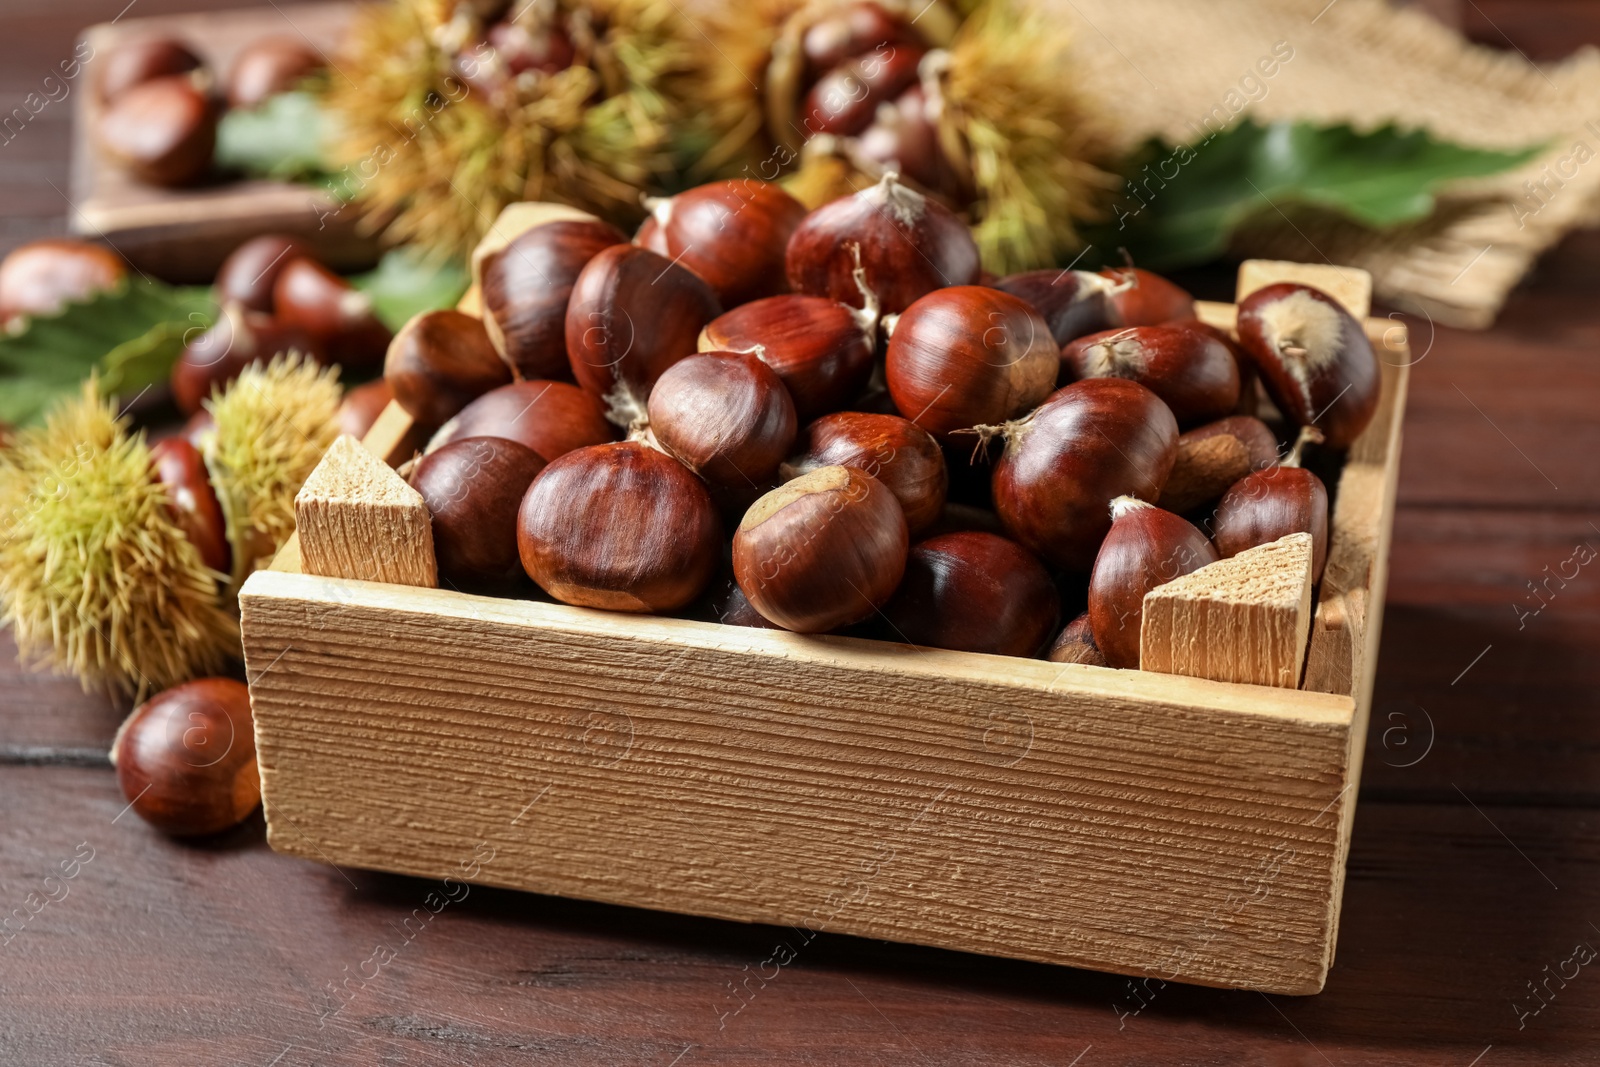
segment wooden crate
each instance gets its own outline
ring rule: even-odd
[[[1329,560],[1312,631],[1305,687],[1300,691],[623,614],[304,574],[294,544],[243,587],[242,619],[270,844],[278,850],[316,860],[435,878],[456,875],[464,860],[492,853],[475,880],[516,889],[721,918],[865,936],[1172,980],[1303,995],[1321,990],[1331,963],[1373,682],[1409,360],[1404,328],[1376,319],[1367,323],[1384,367],[1379,413],[1351,450],[1336,492]],[[391,464],[409,454],[407,418],[391,407],[365,444]],[[1206,304],[1204,319],[1231,328],[1233,306]],[[373,543],[370,574],[387,562]]]
[[[304,240],[323,262],[339,270],[363,269],[375,263],[380,250],[377,240],[358,232],[358,213],[313,186],[257,179],[230,181],[179,189],[165,189],[141,183],[102,156],[92,132],[101,108],[93,88],[106,54],[120,42],[165,34],[177,35],[205,59],[221,80],[239,49],[261,36],[297,37],[330,55],[356,8],[353,3],[277,5],[243,10],[125,18],[87,28],[80,37],[79,54],[89,55],[74,86],[69,226],[73,233],[108,243],[140,270],[172,282],[210,283],[225,256],[247,239],[268,232],[290,233]]]

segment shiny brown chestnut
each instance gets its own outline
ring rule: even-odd
[[[1240,302],[1238,312],[1239,344],[1260,371],[1262,383],[1278,408],[1299,426],[1316,425],[1330,449],[1347,449],[1373,417],[1379,400],[1380,376],[1376,355],[1362,326],[1337,300],[1318,289],[1297,283],[1277,283],[1255,291]]]
[[[290,352],[318,355],[315,344],[305,332],[262,313],[245,310],[237,305],[225,304],[216,322],[190,340],[174,365],[170,380],[174,401],[182,412],[193,416],[214,392],[233,380],[243,369],[258,361],[265,361],[278,354]]]
[[[273,312],[273,293],[278,277],[292,261],[311,255],[308,247],[297,238],[280,234],[265,234],[247,241],[236,248],[219,267],[214,286],[219,302],[234,302],[250,310],[267,313]]]
[[[948,473],[942,449],[932,435],[900,416],[859,412],[839,412],[818,418],[804,428],[797,442],[798,452],[779,467],[779,477],[786,482],[819,468],[836,465],[856,468],[883,483],[902,505],[910,534],[914,536],[929,528],[942,514],[948,489]]]
[[[993,283],[995,288],[1023,299],[1038,311],[1048,325],[1052,336],[1060,347],[1076,339],[1112,328],[1109,294],[1118,284],[1103,276],[1085,271],[1048,269],[1024,272],[1007,276]]]
[[[705,484],[678,461],[641,441],[625,441],[577,449],[550,463],[529,488],[518,516],[518,547],[525,571],[542,589],[563,603],[618,611],[662,613],[676,610],[696,600],[715,574],[720,554],[721,522]]]
[[[563,381],[524,380],[495,388],[475,399],[441,427],[427,445],[429,452],[457,439],[481,436],[502,437],[528,446],[548,462],[578,448],[615,441],[619,435],[617,428],[607,420],[604,403],[576,386]]]
[[[1195,303],[1190,293],[1165,278],[1140,268],[1122,267],[1104,269],[1098,273],[1114,285],[1106,294],[1111,310],[1111,326],[1118,328],[1156,325],[1194,319],[1196,315]]]
[[[649,426],[660,446],[716,489],[748,501],[767,489],[793,444],[798,427],[794,405],[776,372],[752,353],[712,352],[695,354],[673,365],[658,380],[648,399]]]
[[[1052,643],[1045,658],[1055,663],[1073,663],[1094,666],[1105,667],[1109,665],[1105,656],[1095,643],[1089,614],[1085,612],[1075,618],[1065,626]]]
[[[421,495],[431,515],[434,547],[440,576],[453,583],[475,586],[506,581],[521,573],[518,546],[518,514],[527,489],[546,464],[538,454],[518,442],[492,437],[472,437],[457,440],[421,457],[410,472],[409,482]]]
[[[1182,514],[1217,499],[1234,483],[1252,472],[1274,464],[1278,455],[1276,438],[1266,424],[1253,416],[1233,415],[1203,425],[1180,435],[1174,466],[1157,502],[1161,508]]]
[[[894,495],[881,482],[854,468],[830,465],[805,474],[762,496],[746,513],[733,538],[733,568],[738,585],[760,614],[783,628],[800,633],[821,633],[867,619],[892,596],[904,573],[910,539],[903,512]]]
[[[707,183],[671,197],[650,201],[651,215],[636,237],[636,243],[686,267],[708,283],[725,309],[788,291],[784,257],[790,237],[806,212],[805,207],[777,185],[750,178]]]
[[[721,306],[711,288],[697,274],[647,249],[624,244],[602,250],[581,270],[574,284],[565,323],[566,346],[572,372],[578,384],[592,394],[613,401],[626,416],[640,412],[655,381],[675,362],[695,353],[700,331],[721,313]]]
[[[175,522],[198,551],[205,566],[221,574],[231,574],[231,548],[220,503],[210,483],[209,474],[199,449],[186,438],[179,436],[153,442],[150,447],[154,478],[167,490],[170,509]]]
[[[735,581],[728,580],[725,586],[715,598],[711,609],[717,621],[725,625],[730,625],[764,629],[783,629],[762,616],[749,601]]]
[[[344,395],[338,413],[339,432],[360,440],[364,438],[383,411],[393,399],[393,391],[387,379],[380,378],[351,388]]]
[[[879,105],[871,123],[855,140],[850,154],[852,161],[877,167],[876,173],[895,171],[922,190],[948,202],[962,203],[971,201],[974,193],[970,176],[947,156],[940,142],[939,124],[943,101],[926,93],[920,84],[914,84],[893,100]]]
[[[882,610],[888,625],[887,638],[918,645],[972,652],[1028,657],[1037,655],[1060,621],[1060,597],[1046,569],[1032,553],[1007,538],[983,532],[956,532],[930,538],[910,547],[903,581]]]
[[[1236,359],[1224,343],[1203,331],[1175,325],[1156,325],[1103,331],[1074,340],[1061,349],[1060,364],[1062,383],[1090,378],[1117,377],[1139,382],[1154,391],[1168,406],[1182,427],[1228,415],[1238,404],[1240,380]]]
[[[959,286],[934,291],[918,300],[899,316],[888,342],[885,370],[888,390],[898,410],[938,438],[977,426],[998,424],[1036,407],[1054,389],[1059,357],[1047,324],[1031,306],[1016,296],[983,286]]]
[[[119,44],[107,52],[96,85],[97,93],[102,103],[113,101],[132,87],[160,77],[186,74],[204,67],[202,59],[182,41],[167,35],[132,40]]]
[[[393,334],[376,316],[371,297],[309,256],[290,260],[279,272],[273,287],[273,305],[276,316],[283,324],[300,328],[313,338],[324,358],[351,370],[373,370],[382,365]]]
[[[878,316],[874,308],[858,309],[825,297],[789,294],[758,300],[733,309],[712,320],[698,336],[699,350],[753,352],[777,372],[790,393],[802,423],[845,407],[866,389],[873,370]]]
[[[886,44],[918,42],[918,35],[909,23],[890,14],[877,3],[864,0],[829,10],[812,22],[801,37],[800,49],[811,75],[817,76],[853,58],[873,51]]]
[[[899,182],[896,173],[890,171],[876,185],[818,208],[804,218],[791,237],[786,255],[786,269],[791,288],[797,292],[826,297],[860,308],[869,305],[855,271],[862,269],[865,288],[875,295],[883,313],[900,313],[925,294],[942,287],[975,284],[980,276],[979,252],[967,226],[946,207]]]
[[[99,245],[72,239],[43,239],[20,245],[0,261],[0,325],[22,316],[50,316],[60,311],[69,303],[86,301],[123,283],[128,269],[119,255]]]
[[[230,107],[244,109],[255,108],[272,96],[295,88],[309,76],[325,67],[321,55],[300,37],[270,36],[253,40],[237,53],[225,79],[224,92]]]
[[[172,75],[144,81],[121,92],[100,114],[96,128],[99,142],[106,155],[144,183],[165,187],[177,187],[192,184],[207,174],[213,162],[218,116],[213,104],[189,75]]]
[[[159,830],[178,837],[217,833],[242,821],[260,804],[260,786],[249,695],[246,685],[227,678],[205,678],[162,691],[135,709],[117,732],[111,754],[120,787],[132,810]]]
[[[1147,387],[1123,379],[1105,378],[1080,381],[1056,391],[1034,412],[1000,429],[1006,445],[994,468],[992,485],[995,508],[1009,535],[1059,567],[1080,572],[1089,570],[1110,524],[1109,505],[1114,498],[1125,495],[1156,500],[1176,459],[1178,427],[1169,409]]]
[[[485,325],[496,348],[524,379],[564,380],[572,376],[566,345],[566,317],[573,286],[582,269],[602,250],[627,243],[624,234],[600,219],[554,221],[530,228],[508,242],[505,247],[484,257],[478,265]]]
[[[1314,428],[1305,427],[1291,452],[1279,465],[1262,468],[1232,484],[1219,502],[1212,521],[1215,543],[1222,557],[1228,559],[1250,548],[1268,544],[1292,533],[1309,533],[1313,539],[1313,581],[1320,581],[1325,566],[1328,546],[1328,497],[1325,485],[1315,473],[1300,466],[1302,449],[1320,436]]]
[[[439,427],[479,396],[512,380],[511,371],[490,343],[482,321],[452,308],[421,313],[411,319],[395,336],[388,349],[383,372],[398,403],[422,426]]]
[[[822,74],[805,96],[799,121],[806,135],[826,134],[847,137],[862,133],[872,122],[880,105],[888,103],[917,81],[919,64],[925,54],[924,48],[908,43],[886,43],[871,51],[847,60]]]
[[[1220,559],[1216,549],[1200,530],[1177,515],[1128,495],[1112,501],[1112,524],[1097,555],[1089,583],[1089,615],[1096,644],[1112,668],[1138,668],[1143,599],[1148,591]]]

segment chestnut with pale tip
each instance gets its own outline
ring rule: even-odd
[[[1236,482],[1247,475],[1277,462],[1279,444],[1270,428],[1254,416],[1232,415],[1203,425],[1179,435],[1176,461],[1157,503],[1167,510],[1184,513],[1216,500]]]
[[[440,428],[426,446],[430,452],[454,440],[480,436],[501,437],[526,445],[548,462],[580,447],[613,442],[620,436],[617,427],[607,419],[605,406],[599,399],[566,381],[524,380],[493,388],[468,404]]]
[[[786,269],[791,288],[797,292],[826,297],[857,307],[868,306],[854,272],[861,267],[865,283],[884,313],[901,313],[919,298],[941,287],[976,284],[981,270],[978,248],[967,226],[947,208],[899,182],[892,170],[873,186],[825,205],[809,213],[796,228],[786,251]]]
[[[72,239],[43,239],[19,245],[0,262],[0,325],[24,316],[48,316],[58,313],[70,303],[84,302],[120,286],[126,280],[127,268],[121,257],[111,250],[96,244]]]
[[[1140,268],[1120,267],[1101,270],[1100,275],[1114,284],[1108,293],[1113,328],[1157,325],[1196,318],[1195,304],[1191,294],[1166,278]]]
[[[392,334],[376,315],[371,297],[320,263],[307,257],[289,260],[279,271],[273,287],[273,307],[275,315],[284,325],[298,327],[310,335],[325,359],[352,370],[372,370],[382,365]]]
[[[213,286],[220,303],[234,302],[250,310],[265,313],[273,313],[273,291],[278,278],[290,263],[310,255],[308,247],[296,237],[280,234],[266,234],[246,241],[229,254],[219,269]]]
[[[780,466],[779,477],[786,482],[822,467],[838,465],[859,469],[883,483],[899,500],[912,536],[929,528],[942,515],[948,490],[948,472],[942,449],[932,435],[900,416],[851,411],[829,414],[805,426],[797,442],[799,451]]]
[[[133,710],[115,736],[110,754],[122,792],[137,815],[163,832],[176,836],[196,836],[220,832],[242,822],[260,804],[260,787],[249,693],[245,684],[228,678],[204,678],[163,691]]]
[[[963,651],[1025,657],[1036,656],[1055,630],[1060,618],[1060,596],[1048,572],[1035,556],[1013,541],[990,533],[958,532],[931,537],[910,547],[905,574],[895,594],[882,608],[888,627],[885,637],[918,645]]]
[[[693,355],[671,366],[657,382],[648,399],[649,426],[662,448],[717,489],[748,501],[767,489],[793,444],[798,427],[794,406],[778,374],[753,354],[712,351]]]
[[[251,364],[266,361],[276,355],[291,352],[320,356],[317,346],[306,332],[266,314],[246,310],[236,304],[224,304],[215,323],[188,343],[173,366],[170,383],[175,403],[184,414],[194,415],[212,394],[230,382]]]
[[[1102,667],[1108,666],[1106,658],[1095,643],[1089,614],[1085,612],[1075,618],[1065,626],[1052,643],[1045,658],[1054,663],[1071,663]]]
[[[215,147],[218,116],[215,106],[190,74],[157,77],[125,89],[111,101],[97,119],[98,142],[107,156],[143,183],[165,187],[179,187],[195,183],[210,171]]]
[[[1111,522],[1108,507],[1114,498],[1126,495],[1154,501],[1165,483],[1176,459],[1178,428],[1169,408],[1146,387],[1124,379],[1105,378],[1080,381],[1056,391],[1038,408],[1020,420],[982,431],[1004,437],[1005,447],[992,473],[993,505],[1009,535],[1055,565],[1076,572],[1088,572]]]
[[[732,558],[735,577],[741,590],[761,615],[785,629],[802,633],[822,633],[859,622],[869,617],[891,597],[903,577],[910,540],[903,511],[893,494],[880,482],[856,468],[830,465],[805,474],[760,497],[748,510],[734,535]]]
[[[1238,404],[1240,381],[1236,360],[1226,345],[1205,332],[1181,326],[1159,325],[1109,330],[1079,338],[1063,347],[1060,356],[1061,381],[1066,382],[1094,378],[1116,377],[1135,381],[1149,388],[1166,403],[1182,427],[1228,415]]]
[[[1031,306],[1016,296],[983,286],[968,285],[937,290],[919,299],[900,315],[888,342],[885,369],[887,387],[897,409],[918,425],[941,439],[958,430],[1001,423],[1036,407],[1054,389],[1060,358],[1047,324]]]
[[[424,427],[439,427],[477,397],[512,380],[511,371],[489,342],[481,320],[452,309],[423,312],[412,318],[390,342],[383,372],[400,406]]]
[[[642,441],[631,440],[577,449],[550,463],[533,482],[523,500],[518,518],[518,548],[525,571],[541,588],[562,603],[619,611],[660,613],[678,610],[698,598],[717,571],[722,534],[720,520],[706,485],[678,461]]]
[[[1347,449],[1372,419],[1377,407],[1381,385],[1377,358],[1363,327],[1337,300],[1318,289],[1298,283],[1276,283],[1250,293],[1238,306],[1239,344],[1259,370],[1264,387],[1280,410],[1298,425],[1316,425],[1330,449]]]
[[[504,247],[485,256],[478,266],[485,327],[495,347],[524,379],[568,379],[572,373],[566,346],[566,318],[573,286],[584,267],[604,249],[625,244],[627,239],[618,229],[598,219],[566,219],[531,227],[508,242]]]
[[[730,310],[706,325],[697,342],[701,351],[753,352],[776,371],[790,393],[801,422],[845,408],[867,388],[873,371],[878,317],[875,305],[861,310],[825,297],[788,294],[758,300]]]
[[[604,249],[588,262],[574,283],[565,323],[566,346],[572,372],[580,387],[612,403],[619,413],[613,420],[625,424],[640,413],[656,380],[674,363],[695,353],[700,331],[723,311],[713,291],[700,276],[647,249],[625,244]]]
[[[1303,427],[1292,451],[1278,465],[1262,468],[1234,483],[1221,498],[1212,521],[1214,540],[1222,558],[1230,558],[1250,548],[1268,544],[1292,533],[1309,533],[1313,540],[1312,581],[1320,581],[1326,562],[1328,547],[1328,497],[1325,485],[1317,474],[1300,466],[1305,445],[1317,442],[1321,435],[1314,427]]]
[[[707,282],[725,309],[788,291],[784,259],[789,239],[806,213],[805,207],[777,185],[751,178],[708,183],[670,197],[650,200],[651,215],[636,237],[636,243],[684,266]]]
[[[1038,311],[1047,324],[1056,343],[1063,346],[1076,339],[1112,328],[1109,294],[1120,284],[1102,275],[1084,271],[1045,269],[1013,274],[995,281],[993,287],[1023,299]]]
[[[230,574],[232,553],[223,513],[199,449],[185,437],[179,436],[153,442],[150,447],[154,479],[167,490],[170,510],[176,523],[197,550],[206,567],[222,574]]]
[[[1111,502],[1111,526],[1098,552],[1089,583],[1088,612],[1095,642],[1111,668],[1138,668],[1143,600],[1148,591],[1220,559],[1217,550],[1201,531],[1182,517],[1128,495]]]
[[[439,574],[449,582],[473,586],[505,582],[519,574],[518,517],[521,503],[533,480],[547,464],[536,452],[517,442],[491,436],[459,439],[419,458],[409,475],[410,484],[420,493],[432,517],[432,533]]]

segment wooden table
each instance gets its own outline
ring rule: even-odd
[[[422,902],[437,884],[286,859],[266,849],[259,819],[203,846],[170,842],[127,812],[104,755],[121,713],[68,682],[18,670],[0,641],[0,918],[46,892],[56,900],[0,931],[0,1062],[7,1064],[482,1064],[558,1062],[621,1064],[1235,1064],[1592,1064],[1600,1061],[1600,966],[1578,966],[1600,943],[1600,564],[1564,582],[1551,578],[1583,543],[1600,548],[1600,234],[1585,234],[1550,255],[1491,332],[1474,335],[1411,322],[1419,361],[1415,367],[1379,681],[1336,962],[1325,993],[1303,1000],[1157,984],[1133,990],[1129,979],[833,936],[682,918],[473,887],[433,916]],[[0,247],[65,228],[67,110],[52,105],[0,151]],[[88,22],[112,18],[127,0],[8,0],[0,50],[0,112],[15,106]],[[1540,41],[1600,41],[1600,11],[1553,2],[1471,6],[1537,55]],[[1187,279],[1225,297],[1227,271]],[[140,14],[177,9],[185,0],[138,0]]]

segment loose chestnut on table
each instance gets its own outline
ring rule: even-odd
[[[784,628],[798,633],[822,633],[868,619],[892,595],[903,577],[910,542],[905,518],[897,499],[881,482],[854,468],[830,465],[805,474],[764,495],[749,508],[733,537],[732,559],[735,577],[741,590],[762,616]]]
[[[659,378],[648,399],[649,426],[662,448],[719,491],[749,501],[767,489],[794,442],[798,424],[793,403],[779,376],[757,356],[745,353],[709,352],[693,355],[673,365]]]
[[[121,790],[138,816],[170,835],[189,836],[215,833],[242,822],[260,803],[260,786],[248,688],[241,682],[223,678],[205,678],[161,692],[134,710],[118,731],[110,753]]]
[[[220,303],[233,302],[254,311],[271,314],[274,310],[274,288],[278,278],[293,261],[310,257],[310,249],[298,238],[280,234],[265,234],[249,240],[238,246],[221,265],[214,282],[215,291]]]
[[[126,280],[127,268],[120,256],[103,246],[73,239],[43,239],[18,246],[0,262],[0,325],[23,316],[48,316],[58,313],[70,303],[86,301],[101,293],[114,289]]]
[[[490,343],[481,320],[452,309],[421,313],[408,322],[389,344],[383,375],[392,388],[396,402],[423,426],[438,428],[472,401],[491,389],[511,382],[512,372]]]
[[[486,436],[506,438],[527,446],[548,462],[578,448],[615,441],[620,435],[617,427],[606,419],[606,407],[597,397],[565,381],[524,380],[493,388],[471,402],[444,424],[427,444],[430,452],[452,441],[468,437]]]
[[[530,486],[518,516],[518,547],[525,571],[540,587],[561,603],[620,611],[661,613],[680,609],[698,598],[716,572],[721,546],[721,522],[705,484],[674,458],[639,440],[579,448],[550,463]]]
[[[788,294],[757,300],[725,312],[706,325],[696,342],[701,351],[753,352],[776,371],[791,394],[799,420],[805,423],[819,416],[845,408],[866,390],[873,371],[878,321],[876,306],[862,310],[826,297]]]
[[[1166,403],[1182,427],[1227,416],[1238,405],[1240,381],[1237,363],[1230,349],[1210,333],[1181,324],[1121,328],[1088,335],[1067,344],[1060,353],[1061,382],[1093,378],[1116,377],[1136,381],[1149,388]]]
[[[686,267],[707,282],[725,309],[752,301],[788,291],[784,257],[790,237],[806,212],[805,207],[777,185],[750,178],[709,183],[650,203],[651,213],[636,236],[635,243]]]
[[[392,336],[390,331],[377,317],[371,297],[320,263],[307,256],[288,261],[278,273],[273,289],[273,309],[280,322],[304,330],[312,339],[326,359],[352,370],[372,370],[382,365]]]
[[[420,493],[432,517],[433,542],[440,576],[448,581],[473,586],[507,581],[521,573],[518,545],[518,516],[521,503],[531,483],[547,464],[536,452],[517,442],[497,437],[471,437],[457,440],[421,457],[410,472],[409,483]]]
[[[954,650],[1025,657],[1035,656],[1054,633],[1060,617],[1060,597],[1048,572],[1035,556],[1011,540],[990,533],[956,532],[929,538],[910,547],[903,581],[882,610],[887,626],[885,639]]]
[[[1217,550],[1201,531],[1179,516],[1133,497],[1117,497],[1111,507],[1112,524],[1097,554],[1089,586],[1089,615],[1095,643],[1111,668],[1138,668],[1144,595],[1150,590],[1220,559]]]
[[[186,438],[180,436],[153,442],[150,447],[154,477],[168,492],[170,510],[176,523],[198,551],[206,567],[222,574],[231,574],[232,552],[220,503],[212,486],[204,460],[198,448]]]
[[[836,465],[856,468],[883,483],[901,504],[910,533],[914,536],[929,528],[940,516],[945,504],[949,480],[942,448],[932,436],[908,420],[894,415],[847,411],[824,416],[804,427],[797,442],[797,453],[786,460],[778,471],[784,482],[823,467]]]
[[[1088,572],[1111,522],[1110,501],[1124,495],[1156,500],[1176,460],[1178,426],[1168,407],[1146,387],[1124,379],[1106,378],[1080,381],[1056,391],[1038,409],[1000,429],[1006,445],[994,468],[992,483],[995,508],[1008,534],[1055,565],[1071,571]]]

